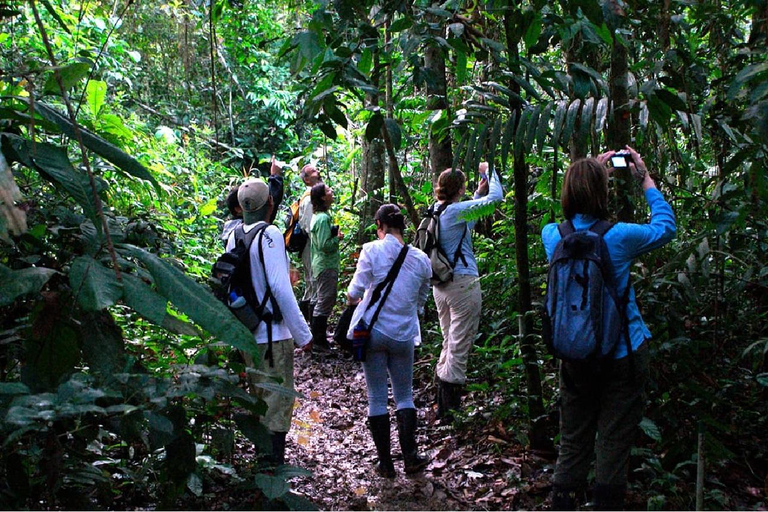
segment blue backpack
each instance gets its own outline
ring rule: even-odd
[[[626,310],[630,287],[628,282],[624,296],[619,299],[607,247],[603,237],[614,226],[606,221],[598,221],[588,230],[577,232],[569,219],[558,226],[561,238],[556,247],[549,266],[545,302],[543,334],[550,351],[555,357],[571,362],[611,359],[623,336],[631,355]]]

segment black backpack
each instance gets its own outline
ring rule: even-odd
[[[545,299],[543,334],[550,351],[556,357],[570,362],[610,360],[623,337],[627,344],[628,354],[632,353],[628,332],[628,323],[626,311],[630,286],[628,282],[624,296],[619,298],[608,251],[603,236],[614,226],[606,221],[598,221],[588,230],[576,232],[570,219],[557,226],[562,238],[556,246],[549,266]]]
[[[466,264],[462,251],[462,244],[468,230],[466,225],[455,254],[452,260],[448,257],[440,242],[439,227],[439,218],[450,203],[446,201],[440,205],[434,204],[428,209],[425,216],[418,226],[413,246],[421,250],[429,257],[432,269],[431,284],[436,285],[452,281],[454,268],[460,257]]]
[[[237,226],[234,231],[235,243],[234,247],[217,258],[212,268],[211,283],[215,296],[229,308],[233,313],[250,331],[254,332],[262,321],[266,322],[268,337],[268,348],[266,356],[272,366],[272,324],[282,321],[282,316],[279,307],[266,278],[266,270],[264,264],[264,257],[261,242],[265,229],[269,225],[265,222],[261,222],[246,234],[243,225]],[[250,247],[258,235],[258,241],[259,257],[264,275],[266,291],[265,296],[259,300],[253,287],[250,260]],[[271,311],[266,310],[265,306],[269,302],[271,306]]]

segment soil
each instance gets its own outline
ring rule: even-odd
[[[393,456],[398,474],[393,480],[380,477],[372,470],[376,459],[375,448],[366,424],[367,407],[366,388],[361,365],[337,354],[323,355],[298,354],[295,362],[296,388],[305,398],[298,400],[288,441],[286,462],[312,471],[313,477],[293,479],[293,490],[325,510],[510,510],[543,508],[550,489],[549,481],[554,461],[552,457],[541,457],[526,451],[502,425],[493,421],[472,421],[472,427],[438,424],[434,419],[434,388],[427,370],[417,363],[414,398],[419,414],[418,442],[421,451],[433,459],[423,474],[406,477],[403,471],[392,402],[390,401]]]

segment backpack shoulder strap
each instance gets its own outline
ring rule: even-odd
[[[558,225],[558,230],[561,236],[561,238],[565,238],[566,236],[575,232],[575,228],[571,220],[565,220]]]
[[[615,225],[605,220],[599,220],[589,228],[589,230],[601,236],[603,236]]]

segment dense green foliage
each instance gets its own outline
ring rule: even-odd
[[[632,145],[641,152],[678,216],[678,239],[635,264],[633,278],[644,317],[654,335],[653,387],[634,478],[651,508],[693,508],[697,429],[706,426],[706,454],[715,465],[740,474],[768,469],[766,390],[768,386],[768,267],[763,256],[768,246],[768,80],[766,4],[761,0],[688,2],[546,1],[291,1],[222,0],[209,2],[0,2],[0,380],[0,504],[5,508],[88,508],[118,497],[118,506],[177,506],[179,497],[202,496],[212,478],[222,478],[300,508],[283,483],[293,469],[268,477],[257,460],[236,467],[231,458],[235,438],[242,436],[263,447],[266,437],[255,418],[265,405],[242,390],[240,350],[252,350],[253,338],[205,289],[211,262],[222,248],[217,236],[226,213],[221,200],[242,176],[266,171],[272,153],[285,162],[287,202],[302,188],[296,173],[304,162],[316,162],[339,198],[336,213],[344,231],[356,230],[360,211],[379,193],[418,209],[431,201],[433,169],[429,169],[428,135],[452,141],[454,166],[466,169],[473,186],[478,162],[488,160],[502,174],[508,197],[497,210],[472,213],[482,221],[474,242],[484,288],[483,322],[470,369],[476,403],[494,403],[493,414],[516,425],[523,445],[537,426],[555,434],[556,369],[539,339],[535,308],[543,292],[546,261],[537,236],[543,225],[559,217],[559,180],[571,157],[603,150],[617,124],[611,68],[622,49],[629,66],[626,88]],[[362,147],[384,137],[398,167],[379,190],[362,190],[370,156]],[[424,54],[436,48],[444,58],[448,79],[447,109],[436,109],[426,91],[437,79]],[[711,508],[741,507],[727,493],[729,484],[712,471],[705,503]],[[540,370],[545,416],[532,418],[531,377],[522,370],[532,362]],[[628,199],[638,220],[646,216],[639,192],[619,181],[615,196]],[[423,327],[427,357],[439,352],[437,325],[429,315]],[[349,240],[343,244],[347,283],[357,247]],[[524,219],[519,214],[519,190],[527,191]],[[528,253],[526,273],[518,269],[520,249]],[[517,226],[528,234],[528,246],[520,248]],[[530,310],[519,307],[528,287]],[[533,360],[523,341],[533,338]],[[372,104],[370,96],[392,89]]]

